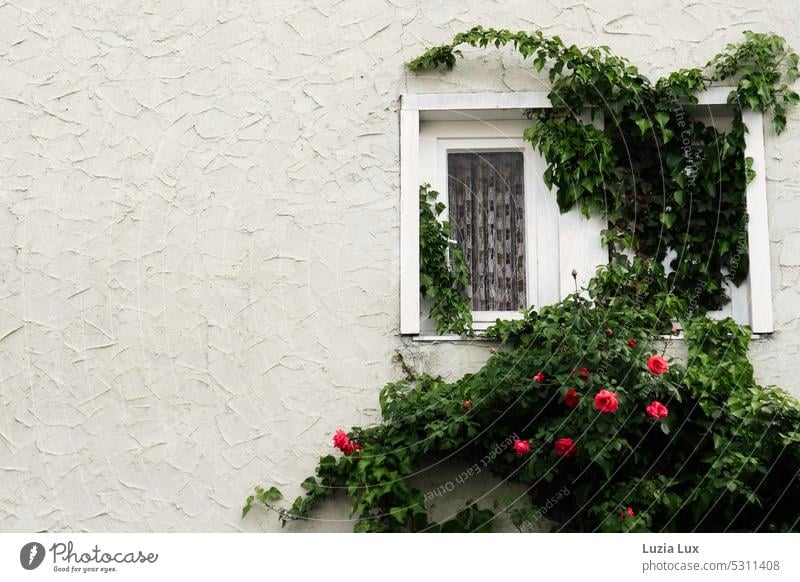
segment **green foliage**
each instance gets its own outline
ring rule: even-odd
[[[729,102],[744,104],[752,110],[773,113],[773,123],[777,133],[782,133],[786,124],[786,107],[800,103],[800,96],[787,87],[800,76],[798,65],[800,57],[785,45],[784,39],[776,35],[745,31],[745,41],[739,44],[729,44],[724,51],[713,58],[709,64],[714,69],[713,80],[720,81],[731,79],[736,81],[736,87],[729,97]]]
[[[798,496],[797,468],[800,463],[800,447],[796,427],[800,426],[800,404],[786,392],[774,387],[765,388],[757,385],[753,376],[753,369],[747,357],[750,330],[728,319],[719,323],[696,317],[686,331],[690,357],[684,382],[696,408],[686,421],[706,430],[692,457],[707,467],[705,471],[683,477],[693,486],[682,502],[696,516],[710,515],[710,519],[727,520],[731,526],[762,528],[781,531],[797,531],[800,518],[800,503]]]
[[[276,487],[271,487],[267,490],[261,487],[256,487],[255,494],[248,497],[242,511],[242,517],[244,518],[252,508],[255,501],[259,501],[262,505],[269,506],[283,497],[281,493]]]
[[[593,301],[574,295],[553,306],[526,313],[523,321],[499,321],[488,333],[507,346],[490,357],[484,367],[453,382],[422,374],[415,382],[400,381],[386,386],[380,393],[381,424],[351,430],[350,437],[363,444],[363,450],[351,455],[322,457],[314,475],[303,484],[307,492],[279,514],[282,519],[303,519],[317,502],[339,490],[351,499],[356,531],[486,531],[494,521],[494,511],[471,504],[455,518],[444,523],[430,522],[426,505],[435,496],[412,485],[416,473],[448,456],[475,464],[449,485],[457,487],[481,469],[526,486],[524,499],[500,503],[498,511],[507,512],[522,530],[538,515],[540,500],[558,497],[545,522],[563,531],[648,531],[797,530],[800,513],[800,486],[794,475],[800,459],[800,406],[783,391],[756,386],[747,357],[749,331],[727,320],[720,323],[696,317],[685,324],[690,353],[688,367],[672,361],[668,373],[655,376],[647,366],[648,357],[661,351],[661,336],[669,320],[666,303],[656,307],[640,306],[634,296],[596,296]],[[592,399],[602,388],[615,392],[620,406],[614,413],[599,413]],[[578,451],[571,457],[556,457],[554,441],[566,437],[573,439]],[[669,407],[669,417],[653,421],[644,411],[654,399]],[[509,445],[517,437],[531,442],[531,454],[519,457]],[[565,405],[564,394],[572,387],[581,397],[575,409]],[[545,373],[541,383],[532,379],[541,370]]]
[[[491,531],[491,524],[495,516],[494,512],[488,509],[479,509],[477,505],[472,503],[456,514],[453,519],[443,522],[438,529],[432,530],[442,533],[461,533],[465,532],[484,533]]]
[[[509,44],[539,71],[547,69],[553,109],[529,111],[534,123],[523,135],[546,159],[545,183],[556,188],[559,207],[563,213],[580,204],[583,213],[605,215],[610,225],[603,236],[615,260],[625,264],[629,252],[641,260],[663,262],[670,256],[670,272],[663,274],[671,291],[701,312],[718,309],[727,302],[725,282],[741,283],[747,276],[746,186],[753,174],[744,152],[745,127],[738,108],[730,132],[723,132],[696,119],[689,104],[713,81],[728,81],[736,83],[728,101],[738,107],[771,113],[777,134],[786,127],[786,108],[799,102],[798,94],[788,87],[798,77],[798,57],[778,35],[746,32],[744,42],[729,45],[702,69],[681,69],[651,83],[625,58],[614,56],[606,46],[583,49],[565,43],[558,37],[546,38],[541,32],[527,33],[477,27],[455,36],[452,43],[430,49],[407,65],[414,72],[442,65],[452,69],[461,46],[501,48]],[[593,114],[592,124],[579,116],[587,107]],[[602,130],[593,124],[602,119]]]
[[[420,248],[420,293],[431,303],[430,316],[436,321],[438,334],[472,334],[472,319],[470,305],[464,294],[464,289],[468,283],[468,269],[461,249],[451,241],[451,229],[448,222],[439,220],[446,205],[437,201],[438,193],[430,189],[428,185],[422,185],[419,192]]]

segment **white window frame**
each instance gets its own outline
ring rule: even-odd
[[[499,111],[552,108],[546,91],[528,92],[502,92],[407,94],[401,96],[400,117],[400,334],[416,335],[420,333],[419,255],[419,187],[423,182],[420,169],[420,117],[437,112],[456,112],[475,119],[490,118]],[[766,191],[764,129],[762,113],[744,110],[741,115],[748,130],[745,136],[745,156],[753,159],[754,180],[747,187],[749,270],[747,282],[733,292],[735,302],[741,304],[743,294],[749,293],[750,325],[754,333],[770,333],[774,331]],[[580,273],[579,284],[585,283],[594,273],[594,269],[605,261],[596,261],[597,255],[586,256],[584,249],[570,244],[570,237],[588,225],[576,221],[583,220],[577,209],[558,216],[558,231],[561,296],[573,291],[571,272],[573,267]],[[726,105],[730,87],[713,87],[698,96],[698,105]]]

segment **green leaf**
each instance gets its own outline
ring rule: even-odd
[[[672,213],[662,213],[660,216],[660,220],[667,228],[671,228],[677,219],[677,215]]]
[[[640,130],[643,136],[648,130],[652,129],[652,123],[649,119],[645,118],[641,118],[635,121],[636,125],[638,126]]]
[[[251,511],[254,500],[254,497],[255,496],[251,495],[247,497],[246,502],[242,510],[242,518],[246,517],[246,515]]]
[[[654,115],[654,117],[660,128],[664,129],[669,120],[669,113],[661,111],[657,111]]]
[[[265,503],[268,503],[280,500],[282,496],[281,492],[273,486],[266,490],[261,489],[258,493],[259,500]]]
[[[667,168],[672,171],[676,169],[680,164],[684,157],[681,153],[671,151],[666,153],[666,162]]]

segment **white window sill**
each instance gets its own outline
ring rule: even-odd
[[[427,334],[412,335],[411,340],[415,342],[426,343],[487,343],[496,344],[500,343],[498,340],[484,336],[478,332],[474,337],[452,334],[445,335]],[[685,339],[683,332],[676,335],[660,335],[658,339],[665,340],[675,340],[684,341]],[[757,341],[769,339],[772,334],[751,334],[751,340]]]
[[[471,337],[467,336],[452,334],[447,335],[425,334],[414,335],[411,339],[416,342],[431,343],[457,343],[468,342],[473,343],[477,342],[482,343],[499,343],[497,340],[483,336],[479,331],[476,335]]]
[[[674,335],[660,335],[659,338],[663,340],[667,340],[671,339],[684,341],[685,339],[683,332],[678,333],[680,334]],[[759,334],[751,334],[750,339],[753,340],[762,340],[769,339],[772,334],[770,333],[763,333]]]

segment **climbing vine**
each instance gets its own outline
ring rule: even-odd
[[[420,291],[422,295],[430,304],[429,315],[437,323],[437,333],[442,334],[454,333],[472,335],[472,319],[470,305],[464,291],[468,281],[468,268],[461,249],[451,239],[451,228],[448,222],[439,219],[445,208],[444,203],[437,201],[438,193],[423,184],[419,192],[419,223]]]
[[[741,281],[746,274],[745,189],[749,171],[743,150],[742,107],[771,113],[775,132],[784,130],[786,108],[799,100],[787,85],[797,77],[799,59],[778,36],[752,33],[711,60],[706,68],[683,70],[651,83],[626,61],[604,47],[582,50],[541,34],[513,33],[477,27],[409,63],[411,70],[454,66],[460,45],[501,47],[510,43],[540,71],[548,67],[554,110],[530,112],[535,122],[524,135],[548,161],[545,180],[556,188],[562,212],[580,204],[584,213],[601,213],[610,220],[605,236],[615,261],[600,268],[583,294],[576,293],[551,306],[525,311],[522,320],[500,321],[485,334],[501,344],[480,370],[453,381],[404,369],[407,379],[386,385],[380,392],[381,421],[373,426],[336,430],[331,445],[340,452],[323,456],[313,475],[301,483],[305,493],[286,506],[279,489],[258,487],[245,503],[243,516],[259,504],[276,512],[282,523],[305,518],[316,505],[338,493],[349,498],[356,531],[488,531],[501,513],[521,530],[596,531],[798,531],[800,520],[800,404],[781,389],[757,386],[747,355],[750,331],[730,320],[710,321],[698,313],[724,303],[723,283]],[[469,322],[458,290],[467,282],[463,259],[449,240],[449,225],[439,221],[443,207],[425,186],[420,191],[420,253],[422,294],[435,304],[440,332],[462,330]],[[431,502],[443,491],[448,493],[483,471],[522,485],[522,494],[498,497],[490,508],[484,498],[470,501],[454,515],[437,522],[428,515]],[[680,105],[717,80],[737,83],[729,99],[737,108],[732,130],[726,133],[697,121]],[[662,337],[671,332],[673,318],[682,319],[690,356],[685,366],[666,357]],[[468,470],[423,487],[429,469],[445,458],[463,461]],[[589,106],[603,127],[581,121],[577,113]],[[665,267],[670,250],[677,256]]]
[[[543,177],[547,185],[556,189],[559,208],[564,213],[578,204],[586,215],[601,214],[609,221],[604,237],[615,263],[627,265],[633,260],[659,264],[670,258],[664,276],[671,291],[695,305],[701,312],[718,309],[727,302],[725,282],[742,283],[748,274],[746,203],[746,187],[753,174],[744,152],[746,130],[740,112],[744,108],[771,114],[776,134],[784,131],[787,107],[798,103],[800,96],[788,86],[798,78],[798,57],[778,35],[746,32],[744,42],[729,45],[703,68],[683,69],[652,82],[625,58],[613,55],[607,47],[580,48],[567,45],[558,37],[477,27],[455,36],[450,44],[434,47],[407,65],[414,72],[442,66],[453,68],[462,46],[501,48],[509,44],[526,59],[531,59],[537,71],[547,70],[551,86],[549,96],[554,108],[529,111],[533,124],[523,135],[544,157],[548,165]],[[699,121],[691,106],[712,82],[736,83],[728,98],[735,111],[730,132]],[[584,120],[581,112],[590,109],[593,120]]]

